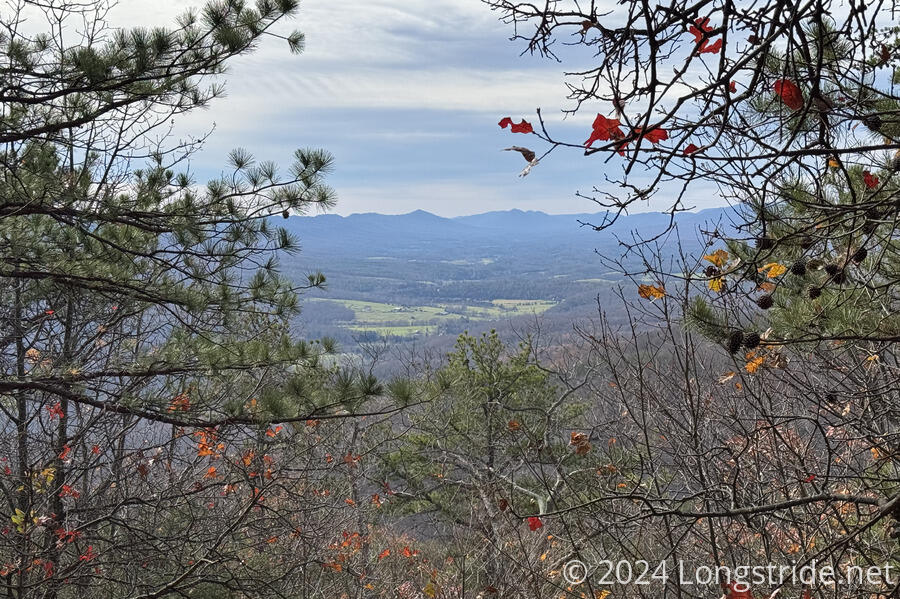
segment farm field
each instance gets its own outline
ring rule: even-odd
[[[398,337],[428,335],[437,332],[442,325],[451,325],[474,321],[488,321],[529,315],[540,314],[555,306],[557,302],[545,300],[496,299],[489,303],[477,304],[443,303],[435,305],[405,305],[346,299],[314,299],[313,302],[331,302],[347,308],[353,312],[355,318],[351,321],[333,323],[339,326],[357,332],[374,332],[380,335]]]

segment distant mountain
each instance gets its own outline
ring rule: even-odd
[[[441,217],[422,210],[417,210],[406,214],[388,215],[373,213],[353,214],[345,217],[330,215],[290,218],[284,225],[300,238],[305,253],[310,256],[331,255],[376,256],[401,252],[410,256],[419,250],[430,254],[439,248],[442,255],[451,259],[465,259],[497,252],[506,253],[519,246],[546,251],[591,251],[595,249],[602,254],[615,252],[620,248],[618,237],[631,239],[633,230],[645,237],[651,237],[665,228],[670,218],[667,214],[643,213],[621,217],[613,227],[600,233],[580,223],[601,224],[605,213],[552,215],[537,211],[508,210],[451,218]],[[687,212],[678,214],[677,223],[684,229],[695,228],[700,225],[721,220],[728,209],[716,208],[693,213]]]

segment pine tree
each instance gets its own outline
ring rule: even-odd
[[[221,72],[229,59],[252,50],[274,24],[297,12],[295,0],[259,0],[253,8],[239,0],[210,1],[199,14],[186,14],[172,30],[106,30],[103,2],[41,4],[47,32],[30,38],[18,30],[24,15],[7,15],[0,46],[9,66],[2,70],[0,137],[0,347],[4,363],[0,384],[6,477],[0,484],[7,502],[0,511],[14,529],[0,544],[0,558],[11,593],[24,597],[38,584],[50,596],[187,593],[203,584],[204,593],[286,593],[286,571],[298,565],[291,553],[277,566],[247,556],[247,540],[274,536],[266,522],[290,520],[288,505],[297,504],[302,455],[280,442],[297,424],[321,414],[355,410],[380,390],[376,380],[342,372],[324,359],[334,347],[297,338],[290,329],[301,289],[325,284],[319,273],[300,286],[279,274],[279,258],[297,251],[297,240],[275,224],[282,214],[332,206],[335,194],[324,182],[333,160],[324,150],[297,150],[286,173],[240,149],[230,153],[228,173],[202,187],[187,174],[191,154],[200,148],[156,138],[157,128],[222,94],[221,86],[203,81]],[[272,520],[254,516],[267,499]],[[300,50],[301,35],[287,37],[292,49]],[[69,40],[76,22],[84,38]],[[298,461],[282,472],[286,455]]]

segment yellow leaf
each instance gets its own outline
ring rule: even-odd
[[[840,164],[837,159],[833,157],[829,157],[827,163],[828,167],[836,169],[839,168]]]
[[[724,286],[724,282],[721,277],[717,277],[709,280],[708,285],[709,289],[717,293],[721,293]]]
[[[874,354],[865,359],[869,362],[874,362],[879,360],[879,356],[876,354]]]
[[[610,591],[608,590],[603,590],[599,591],[595,591],[595,599],[605,599],[610,595]]]
[[[430,582],[424,587],[423,592],[428,599],[433,599],[437,596],[437,591],[436,586],[432,583],[434,582]]]
[[[665,295],[665,288],[661,286],[647,285],[643,284],[639,286],[638,291],[641,298],[653,300],[664,297]]]
[[[776,287],[773,283],[769,282],[763,282],[758,286],[759,290],[763,291],[767,293],[771,293],[775,291]]]
[[[720,249],[709,255],[702,257],[716,266],[720,268],[725,265],[729,257],[729,253],[724,250]]]
[[[766,272],[767,278],[775,278],[782,275],[787,271],[787,267],[784,266],[776,262],[771,262],[758,269],[758,272]]]

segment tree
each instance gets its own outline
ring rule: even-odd
[[[341,523],[329,494],[309,496],[309,485],[329,482],[320,465],[322,447],[304,440],[320,434],[311,422],[356,410],[379,389],[374,379],[356,377],[325,361],[332,345],[296,339],[290,329],[300,287],[279,274],[278,257],[296,250],[296,243],[271,217],[332,205],[334,193],[323,183],[333,159],[321,150],[298,150],[286,174],[240,149],[230,155],[230,172],[201,188],[185,170],[200,142],[176,143],[167,135],[170,120],[221,95],[222,88],[207,77],[221,73],[230,58],[251,51],[276,23],[296,14],[297,2],[223,0],[181,17],[175,29],[111,30],[104,24],[107,2],[21,4],[3,18],[0,213],[0,350],[4,359],[0,385],[5,475],[0,482],[5,533],[0,546],[0,573],[9,596],[157,596],[189,593],[220,596],[225,593],[281,596],[295,588],[294,567],[322,562],[317,550]],[[292,33],[286,40],[298,52],[303,37]],[[35,18],[44,18],[45,32],[32,35]],[[306,287],[323,285],[324,276],[312,273]]]
[[[621,416],[617,444],[640,456],[638,473],[621,494],[603,493],[560,514],[604,521],[581,538],[599,554],[687,556],[696,564],[809,563],[814,559],[840,569],[858,563],[893,563],[897,556],[897,399],[895,391],[897,193],[898,150],[897,29],[896,16],[879,5],[841,7],[825,0],[797,4],[736,2],[621,3],[602,15],[597,3],[486,0],[514,29],[529,51],[573,61],[581,48],[594,51],[594,65],[577,73],[570,85],[573,113],[599,101],[610,108],[598,114],[585,142],[558,139],[539,112],[535,135],[549,144],[548,153],[571,147],[623,164],[620,177],[587,196],[609,210],[600,230],[640,201],[665,192],[670,215],[690,207],[692,192],[715,187],[732,209],[706,233],[707,249],[698,255],[664,249],[675,237],[674,231],[643,231],[625,251],[643,261],[642,273],[629,269],[634,284],[623,297],[632,319],[624,333],[607,325],[584,331],[612,382],[597,381],[596,402]],[[881,579],[871,585],[844,589],[818,584],[799,589],[780,581],[755,585],[752,593],[788,592],[837,597],[896,592],[896,580]],[[575,48],[556,52],[565,39]],[[712,349],[701,344],[702,337],[716,342]]]
[[[897,149],[896,95],[890,83],[897,45],[894,17],[875,7],[856,6],[842,11],[832,1],[820,0],[788,6],[777,3],[681,2],[666,4],[626,1],[604,13],[595,2],[552,2],[539,5],[511,0],[484,0],[502,19],[516,27],[513,39],[525,41],[527,51],[555,58],[559,45],[575,46],[562,57],[575,62],[581,50],[591,51],[593,67],[570,74],[571,113],[590,105],[608,106],[596,119],[587,141],[557,139],[547,127],[537,127],[535,135],[551,145],[548,151],[569,147],[615,162],[617,152],[624,156],[621,177],[593,190],[589,197],[610,211],[609,220],[661,190],[673,199],[668,204],[670,212],[691,208],[691,190],[701,181],[707,190],[715,185],[726,200],[770,206],[778,203],[781,180],[799,177],[813,184],[827,173],[829,157],[845,165],[858,164],[871,171],[891,164],[891,153]],[[851,188],[856,180],[845,167],[837,172]],[[613,183],[618,184],[622,192],[612,192]]]
[[[384,454],[384,476],[393,490],[391,506],[395,512],[429,516],[429,536],[437,536],[441,544],[431,550],[432,559],[453,563],[454,575],[448,578],[459,587],[479,590],[485,594],[497,593],[541,597],[557,589],[559,582],[550,580],[547,574],[556,560],[545,561],[558,544],[543,526],[542,515],[554,509],[565,488],[565,473],[588,458],[583,458],[590,450],[589,433],[571,430],[583,410],[577,392],[586,382],[575,383],[562,373],[552,371],[537,360],[535,345],[527,339],[514,349],[508,349],[493,330],[478,337],[461,334],[445,365],[435,371],[418,392],[426,397],[428,403],[404,413],[403,421],[392,426],[391,432],[402,430],[403,436],[394,436],[393,451]]]

